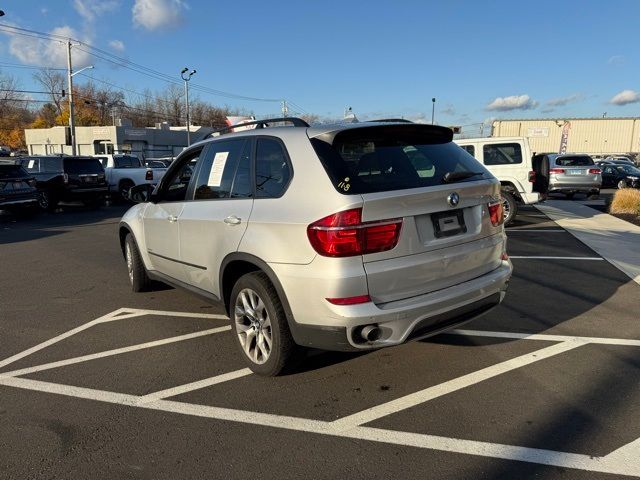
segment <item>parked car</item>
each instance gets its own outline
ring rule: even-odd
[[[516,217],[519,204],[533,204],[544,200],[547,194],[548,178],[548,166],[540,162],[535,162],[527,138],[523,137],[491,137],[483,138],[456,139],[455,142],[485,166],[501,183],[501,190],[504,201],[505,225],[510,225]]]
[[[105,173],[99,161],[93,157],[83,156],[31,156],[17,158],[16,161],[35,178],[40,195],[39,202],[42,209],[54,211],[60,201],[82,201],[85,205],[96,207],[103,203],[108,190],[105,178]]]
[[[38,207],[38,201],[39,197],[34,177],[19,165],[1,162],[0,165],[0,210],[5,210],[16,213],[24,213],[36,211]]]
[[[453,142],[451,128],[411,123],[354,123],[312,128],[300,119],[290,119],[294,126],[266,128],[269,120],[254,122],[262,127],[223,135],[191,145],[180,154],[152,193],[149,186],[133,187],[130,197],[144,203],[133,206],[122,218],[119,229],[121,245],[133,291],[149,289],[151,279],[182,287],[224,306],[229,315],[237,345],[248,366],[255,372],[274,376],[292,361],[298,345],[331,350],[356,351],[385,347],[439,333],[485,313],[503,300],[512,270],[507,254],[499,180]]]
[[[549,193],[562,193],[568,198],[572,198],[577,193],[584,193],[588,195],[598,195],[602,184],[601,170],[595,164],[590,156],[585,154],[570,154],[550,154],[544,155],[547,159],[549,167],[549,185],[548,189]]]
[[[621,162],[634,166],[636,165],[634,161],[629,158],[625,156],[609,156],[604,159],[605,161],[620,162]]]
[[[148,167],[158,168],[156,164],[160,165],[161,163],[161,168],[165,168],[170,166],[174,159],[173,157],[167,157],[151,158],[151,157],[144,160],[144,165]]]
[[[142,162],[137,156],[126,154],[104,154],[95,156],[100,160],[105,172],[110,194],[112,198],[115,196],[123,200],[128,200],[129,189],[134,186],[148,183],[155,184],[160,180],[166,171],[166,167],[162,166],[155,168],[145,167]]]
[[[640,188],[640,170],[634,166],[626,164],[611,164],[602,166],[602,187],[616,187],[619,189],[630,187],[635,188]]]

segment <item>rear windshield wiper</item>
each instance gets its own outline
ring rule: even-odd
[[[464,172],[448,172],[443,176],[442,181],[444,183],[450,183],[455,181],[469,178],[474,176],[483,175],[485,172],[473,172],[468,171]]]

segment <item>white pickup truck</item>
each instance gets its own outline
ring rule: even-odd
[[[505,225],[509,225],[516,216],[518,209],[518,204],[533,204],[544,200],[547,196],[548,184],[548,165],[544,165],[532,154],[527,137],[487,137],[481,138],[455,139],[456,143],[479,161],[500,181],[502,186],[501,190],[504,201]]]
[[[129,190],[134,186],[146,183],[153,184],[157,184],[167,170],[166,168],[150,168],[144,166],[139,158],[133,155],[125,154],[103,154],[94,156],[100,160],[105,172],[106,180],[109,186],[109,190],[111,197],[118,196],[122,199],[127,200]]]

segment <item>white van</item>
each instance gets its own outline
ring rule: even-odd
[[[526,204],[532,204],[545,200],[548,181],[548,173],[543,172],[544,165],[534,161],[527,137],[487,137],[485,138],[470,138],[453,140],[461,147],[483,164],[501,182],[504,201],[505,219],[505,225],[510,224],[516,216],[519,203]]]

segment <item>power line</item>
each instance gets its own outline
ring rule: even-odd
[[[63,68],[53,68],[48,66],[26,65],[15,64],[3,62],[0,62],[0,67],[12,68],[27,69],[42,70],[63,71],[67,70]]]

